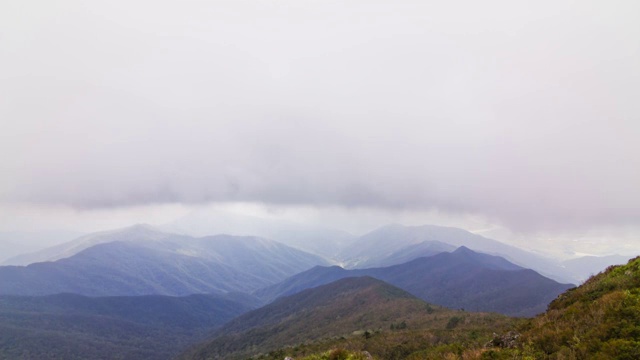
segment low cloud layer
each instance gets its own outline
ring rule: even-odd
[[[411,209],[480,214],[517,230],[580,229],[603,225],[637,225],[640,221],[640,42],[636,2],[469,2],[445,5],[339,3],[287,1],[266,3],[253,1],[156,3],[143,1],[101,4],[24,1],[4,5],[0,17],[0,178],[0,202],[69,206],[85,209],[121,207],[160,203],[258,202],[270,204]]]

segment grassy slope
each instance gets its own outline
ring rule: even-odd
[[[551,303],[547,312],[535,318],[524,333],[524,340],[535,355],[557,359],[573,357],[579,359],[640,359],[640,258],[631,259],[626,265],[609,267],[606,271],[591,278],[581,286],[565,293]]]
[[[373,278],[363,277],[344,279],[281,299],[265,307],[248,313],[227,324],[215,339],[184,354],[184,359],[226,359],[241,358],[271,351],[290,345],[290,350],[297,349],[306,354],[322,350],[324,346],[349,346],[360,349],[366,344],[372,348],[372,353],[384,353],[389,342],[405,342],[406,349],[392,351],[406,355],[409,350],[417,349],[417,344],[438,343],[465,333],[471,334],[475,328],[479,330],[471,335],[479,341],[486,341],[491,338],[491,330],[502,331],[516,321],[501,315],[473,313],[450,310],[430,305],[399,289]],[[276,352],[266,357],[284,358],[283,353]],[[433,329],[428,333],[417,329]]]
[[[611,267],[602,273],[592,277],[580,287],[566,291],[550,304],[546,312],[532,319],[520,321],[517,330],[521,333],[515,348],[485,347],[482,342],[473,340],[477,334],[484,334],[490,326],[498,332],[500,327],[489,323],[474,329],[460,329],[449,334],[446,340],[434,330],[407,330],[382,332],[365,339],[364,337],[318,342],[295,348],[284,348],[266,355],[262,359],[277,359],[284,355],[294,356],[298,360],[337,359],[328,349],[348,349],[343,358],[361,359],[363,349],[370,352],[375,359],[567,359],[618,359],[625,360],[640,359],[640,257],[628,261],[626,265]],[[440,341],[432,341],[434,332]]]

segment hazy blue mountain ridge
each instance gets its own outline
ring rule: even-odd
[[[254,292],[256,296],[267,302],[282,296],[291,295],[304,289],[314,287],[334,281],[341,278],[357,276],[369,276],[382,280],[409,292],[428,302],[452,308],[464,308],[470,311],[489,311],[518,316],[531,316],[544,311],[547,304],[563,291],[574,285],[562,284],[496,256],[477,253],[465,247],[461,247],[451,253],[442,253],[429,257],[415,259],[407,263],[383,268],[357,269],[347,270],[337,267],[316,267],[292,277],[280,283]]]
[[[381,267],[401,264],[419,257],[431,256],[441,252],[450,252],[460,246],[465,246],[476,251],[501,256],[521,266],[532,269],[557,281],[580,283],[590,275],[604,270],[607,266],[624,262],[628,258],[621,256],[597,257],[585,257],[562,262],[544,257],[461,229],[431,225],[417,226],[387,225],[357,238],[347,233],[328,228],[307,225],[272,219],[267,219],[229,214],[218,214],[213,218],[208,214],[200,214],[194,213],[163,227],[181,232],[202,235],[224,232],[225,229],[234,234],[253,235],[263,235],[295,248],[321,256],[333,263],[340,264],[348,268],[360,268]],[[167,237],[193,239],[192,236],[166,233],[147,225],[135,225],[127,228],[85,235],[77,239],[33,253],[20,255],[7,260],[4,264],[23,265],[37,262],[52,261],[70,257],[94,245],[116,241],[160,240]]]
[[[407,226],[392,224],[377,229],[362,236],[342,251],[341,256],[346,268],[364,268],[376,263],[388,265],[393,265],[387,260],[391,257],[404,252],[405,256],[398,261],[408,261],[421,256],[420,252],[411,253],[411,249],[426,241],[435,241],[455,247],[465,246],[474,251],[502,257],[517,265],[534,270],[545,276],[561,282],[568,282],[575,281],[572,275],[565,271],[558,262],[498,241],[481,236],[459,228],[430,225],[414,226]]]
[[[132,238],[125,233],[127,241],[116,241],[95,245],[67,258],[52,262],[35,263],[27,266],[0,266],[0,294],[29,295],[42,295],[66,292],[93,296],[140,295],[155,294],[181,296],[195,293],[250,292],[279,281],[317,265],[328,265],[322,258],[270,240],[252,237],[238,237],[223,235],[198,238],[170,234],[153,240]]]
[[[24,266],[38,262],[54,261],[70,257],[78,253],[95,245],[116,241],[127,241],[156,240],[168,237],[177,237],[178,235],[159,231],[151,226],[142,224],[138,224],[128,227],[114,230],[97,232],[84,235],[72,240],[34,252],[19,255],[6,260],[1,265],[13,265]]]
[[[310,288],[314,288],[344,278],[354,276],[358,276],[359,272],[352,270],[347,270],[338,266],[317,266],[313,268],[295,275],[279,283],[254,291],[253,295],[259,298],[265,303],[269,303],[283,296],[288,296]]]
[[[267,218],[223,212],[195,211],[160,228],[172,232],[194,236],[205,236],[215,234],[228,234],[238,236],[256,236],[271,239],[300,250],[319,255],[327,259],[336,259],[343,248],[353,242],[357,237],[344,231],[325,226],[311,225],[281,219]]]
[[[81,232],[65,231],[52,231],[16,232],[0,232],[0,265],[26,265],[29,263],[40,261],[45,261],[46,259],[32,261],[26,258],[27,254],[34,254],[39,252],[43,249],[50,248],[77,238],[83,236]]]

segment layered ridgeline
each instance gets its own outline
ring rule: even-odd
[[[325,226],[312,225],[293,222],[278,218],[268,218],[234,213],[223,211],[212,211],[208,209],[204,211],[195,211],[161,227],[167,231],[195,236],[202,236],[214,234],[249,235],[271,239],[292,247],[330,259],[336,258],[342,249],[350,244],[356,237],[344,231]]]
[[[380,267],[400,264],[421,257],[429,256],[442,252],[451,252],[462,245],[474,251],[502,257],[517,265],[534,270],[543,275],[559,282],[579,284],[594,274],[598,273],[611,265],[617,265],[626,263],[630,256],[613,255],[609,256],[584,256],[564,261],[549,258],[458,228],[429,225],[415,226],[404,226],[395,224],[382,227],[364,235],[355,240],[341,251],[339,257],[340,262],[347,268],[361,268]]]
[[[48,247],[34,252],[26,253],[8,259],[0,265],[10,265],[25,266],[33,263],[54,261],[70,257],[86,249],[99,244],[107,243],[117,241],[123,241],[158,240],[164,238],[175,236],[175,234],[167,233],[159,231],[148,225],[138,224],[126,228],[92,233],[78,237],[73,240],[61,243],[57,245]]]
[[[388,225],[356,238],[346,233],[331,229],[249,217],[228,216],[200,217],[193,213],[177,222],[163,227],[182,233],[201,236],[215,234],[246,234],[273,239],[284,244],[325,258],[332,262],[341,264],[347,268],[360,268],[381,267],[401,264],[420,257],[430,256],[444,252],[450,252],[463,245],[475,251],[500,256],[523,267],[532,269],[559,282],[581,283],[587,278],[611,265],[626,263],[627,257],[617,255],[601,257],[589,256],[560,262],[490,239],[472,233],[462,229],[429,225],[417,226]],[[17,256],[5,261],[2,265],[26,265],[37,262],[52,261],[70,257],[94,245],[116,241],[122,241],[130,238],[154,240],[177,235],[159,231],[147,225],[137,225],[129,228],[85,235],[75,240],[36,252]]]
[[[94,298],[71,294],[60,294],[38,297],[0,296],[0,358],[5,359],[170,359],[181,349],[202,339],[224,323],[256,307],[255,300],[247,296],[226,295],[222,296],[204,295],[192,295],[184,297],[150,296],[128,297],[104,297]]]
[[[0,232],[0,265],[27,265],[23,263],[18,259],[24,254],[32,253],[46,247],[50,247],[56,244],[60,244],[82,236],[83,234],[79,232],[65,231],[53,231],[12,232]],[[13,261],[17,258],[18,262]]]
[[[490,340],[492,334],[520,321],[497,315],[474,314],[469,311],[488,311],[517,316],[532,316],[545,310],[548,303],[572,285],[561,284],[497,256],[482,254],[460,245],[469,244],[493,253],[507,253],[525,262],[533,255],[458,229],[434,227],[387,227],[360,238],[340,256],[351,254],[350,264],[357,269],[330,268],[323,258],[259,237],[219,235],[199,238],[162,232],[147,226],[135,226],[130,228],[85,236],[75,241],[40,252],[37,256],[47,261],[28,265],[0,267],[0,294],[41,295],[72,293],[94,296],[130,295],[135,297],[88,298],[68,294],[41,297],[4,297],[0,303],[0,348],[8,358],[164,358],[235,316],[255,307],[252,296],[238,293],[253,293],[265,307],[235,319],[206,345],[192,349],[189,356],[210,356],[224,358],[276,351],[278,347],[297,344],[299,352],[354,345],[353,351],[372,350],[383,359],[406,358],[411,354],[419,358],[431,349],[456,346],[458,356],[463,349],[484,352],[480,346]],[[531,343],[541,343],[539,347],[519,351],[571,352],[541,335],[526,332]],[[180,296],[207,292],[211,297],[192,297],[167,300],[162,297],[138,297],[149,294]],[[593,258],[574,262],[577,269],[591,266]],[[362,269],[356,267],[375,263],[382,266]],[[497,354],[510,354],[508,350],[492,349]],[[399,347],[389,348],[394,342],[404,344]],[[241,301],[234,305],[221,300]],[[360,280],[345,279],[366,276]],[[51,348],[50,355],[42,349]]]
[[[382,280],[400,288],[428,302],[455,309],[463,308],[469,311],[489,311],[515,316],[532,316],[544,311],[548,303],[559,294],[574,286],[569,284],[562,284],[542,276],[534,271],[517,266],[500,257],[477,253],[465,247],[461,247],[450,253],[442,253],[429,257],[419,258],[404,264],[381,268],[349,270],[338,267],[317,267],[291,277],[278,284],[257,291],[253,294],[267,303],[279,297],[293,294],[306,289],[329,283],[342,278],[358,276],[369,276]]]
[[[567,359],[587,360],[592,359],[640,359],[640,256],[621,266],[613,266],[586,281],[583,285],[565,292],[552,302],[546,312],[532,319],[524,319],[507,332],[497,332],[491,340],[485,343],[469,341],[469,335],[479,330],[463,331],[454,341],[432,345],[415,335],[394,336],[393,331],[381,332],[361,341],[345,341],[337,339],[328,339],[295,347],[284,347],[258,358],[272,360],[293,356],[296,360],[353,359],[369,359],[368,355],[372,355],[374,359],[546,359],[554,360]],[[486,327],[500,328],[494,324],[487,323]],[[404,351],[398,356],[398,350]]]
[[[500,256],[520,266],[534,270],[545,276],[561,282],[573,282],[573,277],[563,269],[559,262],[544,257],[470,232],[463,229],[431,225],[415,226],[406,226],[394,224],[382,227],[360,237],[342,251],[341,256],[346,268],[364,268],[385,266],[399,264],[420,257],[428,256],[445,251],[451,251],[459,247],[464,246],[475,251]],[[397,258],[397,262],[392,260]]]
[[[378,333],[390,331],[394,334],[404,334],[410,330],[418,333],[410,338],[425,346],[451,341],[468,330],[477,340],[490,338],[491,331],[499,331],[513,326],[514,320],[494,314],[468,313],[446,309],[429,304],[393,286],[369,277],[343,279],[315,288],[306,290],[291,296],[282,298],[262,308],[246,313],[227,324],[210,340],[185,352],[180,359],[242,359],[289,345],[293,346],[318,340],[349,341],[357,343],[374,336]]]
[[[134,295],[157,294],[179,296],[197,293],[249,292],[281,281],[288,277],[317,265],[328,264],[321,258],[270,240],[254,237],[240,237],[221,235],[197,238],[160,232],[147,227],[136,226],[119,232],[101,234],[83,238],[90,240],[89,244],[74,241],[72,249],[61,247],[72,253],[78,249],[83,249],[69,257],[50,262],[35,263],[27,266],[0,266],[0,294],[23,295],[43,295],[61,293],[74,293],[93,296]]]

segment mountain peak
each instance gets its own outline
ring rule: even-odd
[[[454,251],[452,252],[455,254],[477,254],[477,253],[465,246],[460,246]]]
[[[458,248],[449,254],[452,256],[469,260],[478,260],[483,257],[499,258],[497,256],[493,256],[477,252],[476,252],[465,246],[459,246]]]

